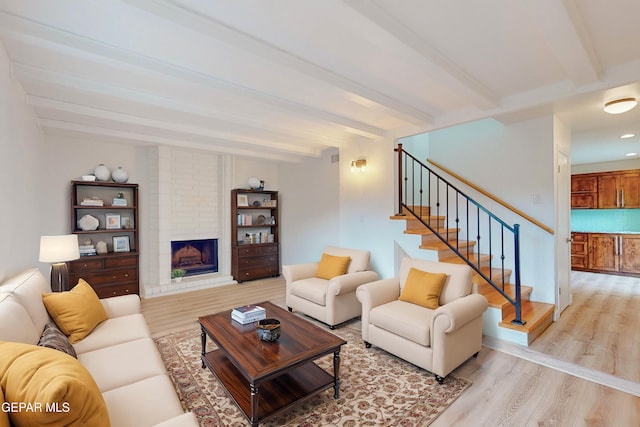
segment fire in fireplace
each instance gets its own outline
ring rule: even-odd
[[[199,239],[195,240],[171,241],[171,266],[172,270],[177,268],[184,269],[187,276],[218,272],[218,239]]]

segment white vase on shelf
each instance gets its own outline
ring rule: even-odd
[[[109,169],[103,164],[100,164],[95,168],[94,173],[95,176],[98,181],[107,181],[111,178],[111,173]]]
[[[126,171],[120,167],[116,168],[111,174],[111,176],[114,182],[121,183],[126,183],[128,180],[128,175]]]

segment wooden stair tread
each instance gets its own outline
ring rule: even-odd
[[[526,322],[523,326],[515,325],[510,322],[515,319],[515,313],[505,317],[499,325],[502,327],[517,331],[522,332],[527,334],[527,341],[529,345],[553,323],[553,314],[556,307],[552,304],[529,301],[522,301],[521,309],[521,318]]]
[[[487,254],[481,254],[473,253],[467,258],[471,263],[477,265],[478,263],[482,264],[484,262],[489,262],[491,259],[491,255]],[[453,256],[451,257],[443,258],[438,261],[443,262],[457,264],[468,264],[464,260],[457,256]]]
[[[418,217],[428,221],[430,219],[435,221],[436,220],[444,220],[446,216],[433,216],[428,213],[424,213],[420,217],[409,212],[408,212],[404,215],[400,215],[396,214],[389,217],[391,218],[389,219],[396,220],[419,221]]]
[[[420,245],[419,247],[420,249],[437,250],[451,250],[449,246],[444,242],[440,240]],[[477,243],[474,241],[454,241],[449,242],[455,249],[456,245],[458,250],[464,250],[468,247],[473,247]]]
[[[422,229],[411,229],[403,231],[405,234],[422,235],[436,235],[429,229],[425,227]],[[445,234],[448,233],[452,235],[457,235],[460,229],[456,228],[437,228],[436,231],[441,234]]]
[[[503,309],[505,307],[512,307],[512,304],[499,292],[485,281],[483,284],[479,284],[477,288],[477,293],[486,297],[489,302],[490,307]],[[521,296],[523,300],[527,300],[533,290],[533,287],[521,285]],[[504,292],[512,298],[515,298],[515,286],[511,284],[506,284],[504,287]]]

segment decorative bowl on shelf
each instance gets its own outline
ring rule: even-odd
[[[83,215],[85,216],[81,217],[78,223],[79,228],[84,231],[92,231],[97,229],[99,225],[99,223],[98,219],[90,215]]]
[[[260,339],[264,341],[275,341],[279,338],[281,334],[281,330],[280,321],[274,318],[267,318],[259,321],[257,327],[257,332]]]

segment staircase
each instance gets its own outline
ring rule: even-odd
[[[533,288],[520,284],[519,224],[509,225],[410,154],[402,150],[402,143],[398,145],[398,203],[398,213],[389,218],[405,221],[405,234],[420,236],[420,249],[430,252],[431,257],[443,262],[469,265],[473,270],[473,292],[483,294],[489,302],[489,308],[483,317],[483,334],[528,346],[552,323],[555,305],[530,301]],[[489,253],[481,253],[480,247],[487,248]],[[451,228],[452,223],[461,228]]]
[[[521,286],[522,310],[521,316],[525,323],[524,325],[516,325],[512,323],[515,317],[514,306],[479,274],[474,271],[473,278],[473,292],[484,295],[489,303],[489,309],[497,312],[492,316],[500,319],[497,327],[509,329],[509,335],[516,336],[516,342],[527,345],[531,344],[553,321],[554,306],[550,304],[531,301],[530,296],[533,290],[531,286]],[[437,259],[441,262],[460,264],[466,264],[466,261],[453,251],[449,247],[410,212],[405,210],[403,215],[393,215],[389,219],[406,221],[405,234],[420,236],[421,240],[419,248],[437,254]],[[424,220],[433,225],[438,224],[438,233],[444,236],[449,236],[449,241],[452,246],[458,247],[460,252],[469,254],[467,258],[474,264],[479,265],[482,272],[486,275],[502,282],[502,270],[490,267],[492,256],[485,254],[478,254],[473,251],[476,241],[462,241],[457,239],[459,229],[444,228],[444,216],[436,217],[423,214],[430,209],[425,207],[421,209],[411,209],[415,212],[422,211]],[[504,279],[508,283],[500,283],[507,294],[515,299],[515,291],[513,285],[508,282],[511,272],[507,270]]]

